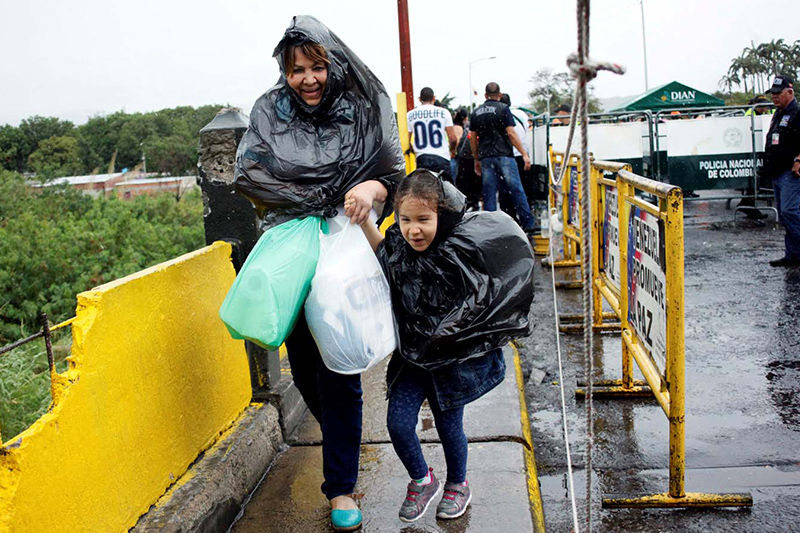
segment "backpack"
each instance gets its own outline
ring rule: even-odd
[[[473,160],[469,139],[469,130],[465,127],[462,136],[458,143],[456,150],[456,157],[459,159],[469,160]]]

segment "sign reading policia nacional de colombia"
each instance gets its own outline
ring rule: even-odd
[[[763,149],[763,134],[753,135],[753,130],[766,132],[769,121],[769,115],[750,117],[728,113],[726,117],[719,113],[708,116],[686,114],[692,108],[720,108],[726,106],[724,101],[677,82],[671,82],[637,97],[617,107],[616,111],[650,110],[654,113],[664,110],[681,110],[673,113],[660,113],[658,123],[658,151],[666,155],[666,168],[662,167],[662,173],[667,175],[670,183],[688,190],[731,189],[748,187],[761,160]],[[756,158],[753,152],[753,142],[754,136],[756,141]]]

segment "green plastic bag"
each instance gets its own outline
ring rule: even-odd
[[[272,228],[263,234],[249,255],[236,278],[220,308],[219,315],[234,339],[247,339],[269,350],[277,349],[291,332],[308,294],[319,256],[321,217],[307,217],[290,221]]]

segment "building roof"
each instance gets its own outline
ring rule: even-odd
[[[68,177],[56,178],[38,186],[48,186],[65,184],[73,186],[94,183],[104,183],[123,175],[123,173],[113,173],[109,174],[100,174]]]
[[[175,183],[180,181],[195,180],[196,176],[175,176],[173,177],[149,178],[128,180],[115,185],[116,187],[129,186],[135,186],[149,184],[160,184]]]

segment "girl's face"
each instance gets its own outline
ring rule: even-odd
[[[430,245],[436,235],[438,219],[436,210],[430,208],[430,203],[420,198],[411,196],[402,201],[398,209],[398,221],[402,236],[415,251],[420,252],[425,251]]]
[[[305,103],[311,106],[315,106],[320,103],[327,81],[328,72],[327,67],[324,63],[313,60],[309,58],[299,49],[295,47],[294,54],[294,65],[290,73],[288,73],[287,80],[291,88],[303,99]]]

